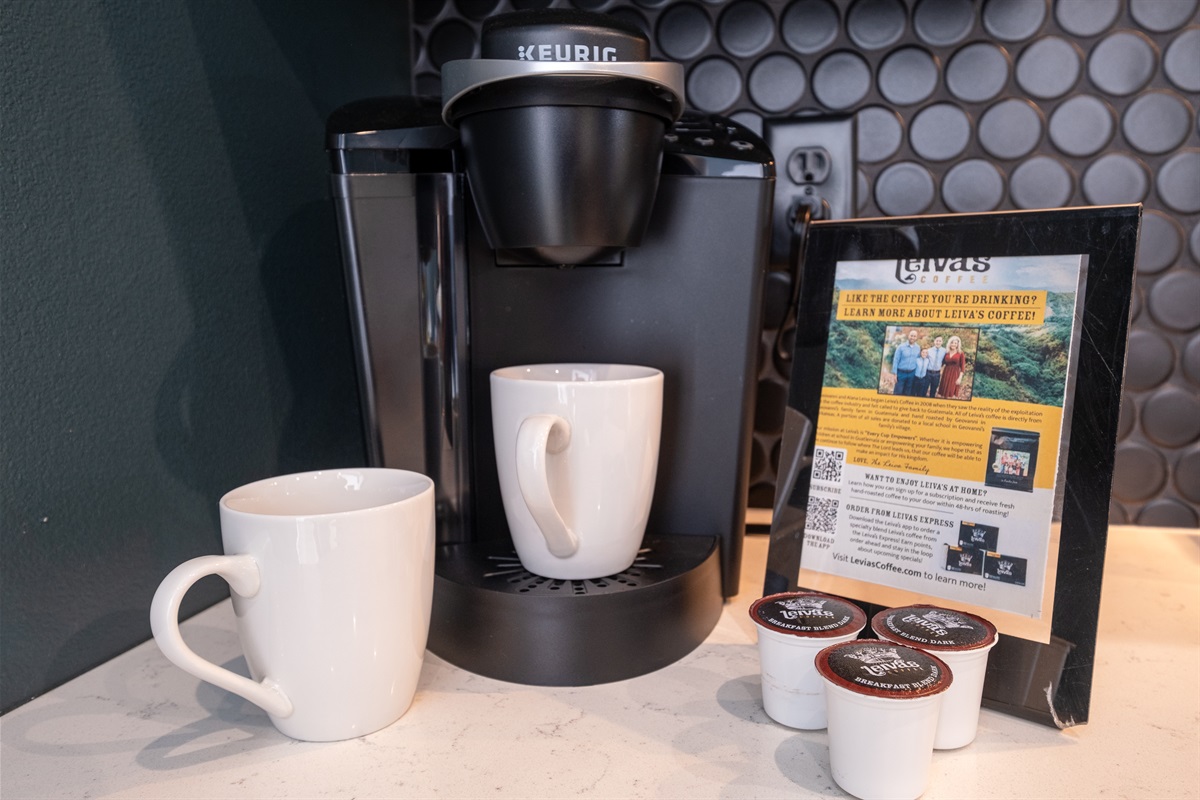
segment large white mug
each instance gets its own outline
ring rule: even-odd
[[[492,372],[490,381],[496,458],[504,508],[518,558],[529,572],[553,579],[578,580],[605,577],[625,570],[634,562],[645,530],[656,478],[662,415],[663,374],[657,369],[635,365],[579,363],[514,366]]]
[[[421,670],[431,614],[435,538],[433,481],[421,474],[389,469],[345,469],[297,474],[262,480],[231,491],[219,501],[224,556],[202,556],[178,566],[164,579],[153,599],[150,615],[154,637],[167,658],[189,673],[262,706],[278,730],[293,738],[310,741],[332,741],[365,735],[397,721],[411,705]],[[187,590],[199,577],[216,573],[229,583],[242,648],[253,680],[201,659],[182,641],[178,622],[179,605]]]

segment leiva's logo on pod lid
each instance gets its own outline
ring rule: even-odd
[[[953,679],[947,665],[935,656],[914,648],[879,640],[854,640],[829,646],[817,653],[815,664],[820,674],[833,684],[860,694],[893,699],[912,699],[936,694],[948,689]]]
[[[866,614],[856,605],[843,599],[815,592],[786,592],[767,596],[758,600],[751,606],[750,615],[754,623],[771,630],[806,637],[827,637],[842,636],[856,633],[866,626]]]
[[[997,633],[993,624],[975,614],[929,605],[914,605],[889,609],[875,615],[872,621],[872,630],[882,639],[932,650],[972,650],[991,646],[996,641]]]

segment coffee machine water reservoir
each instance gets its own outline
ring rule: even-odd
[[[354,330],[369,459],[372,465],[418,470],[431,476],[437,485],[439,548],[429,649],[451,663],[492,678],[539,685],[588,685],[641,675],[680,659],[703,641],[718,619],[723,599],[738,590],[760,328],[761,292],[768,254],[775,162],[760,137],[727,119],[682,112],[682,70],[678,65],[649,61],[646,36],[604,15],[550,10],[502,15],[484,24],[482,57],[443,67],[444,102],[407,98],[364,100],[338,109],[327,125]],[[665,375],[661,448],[649,523],[637,562],[623,573],[588,581],[552,580],[526,572],[514,554],[499,491],[490,407],[489,374],[502,367],[547,362],[627,363],[656,367]]]

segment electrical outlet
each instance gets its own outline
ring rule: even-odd
[[[856,162],[856,131],[854,115],[816,115],[764,120],[763,136],[776,159],[777,173],[772,226],[771,262],[774,269],[786,269],[791,256],[791,220],[800,204],[809,205],[812,219],[847,219],[855,214]]]

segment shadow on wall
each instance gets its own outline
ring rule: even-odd
[[[219,529],[216,499],[238,484],[275,474],[362,463],[365,459],[336,226],[328,190],[322,123],[332,109],[359,95],[402,91],[406,68],[405,21],[394,5],[375,1],[340,4],[262,0],[250,6],[230,0],[186,4],[199,62],[190,93],[144,80],[153,67],[130,57],[124,64],[156,175],[161,176],[160,200],[174,234],[175,264],[192,310],[192,332],[164,376],[156,403],[155,437],[161,459],[175,478],[208,499],[213,532]],[[186,133],[203,141],[184,142],[151,134],[171,127],[180,103],[212,104],[214,130]],[[223,582],[207,578],[193,590],[185,616],[228,594]],[[110,37],[118,39],[138,30],[110,17]]]
[[[155,433],[160,455],[174,477],[211,500],[212,526],[218,527],[217,498],[237,485],[266,476],[320,468],[358,465],[364,463],[358,404],[335,225],[328,205],[313,201],[294,211],[267,244],[254,277],[259,283],[260,316],[235,335],[221,308],[195,307],[196,329],[164,375],[156,405]],[[258,348],[274,350],[268,360]]]
[[[28,311],[14,321],[32,354],[56,355],[71,368],[47,369],[31,354],[5,366],[6,407],[24,416],[5,446],[24,474],[13,473],[5,503],[3,710],[10,709],[148,638],[149,602],[159,581],[176,563],[220,548],[216,500],[237,484],[283,472],[360,464],[365,460],[335,218],[329,195],[323,121],[330,110],[361,96],[404,93],[408,87],[407,4],[370,0],[331,3],[315,0],[169,0],[159,3],[95,3],[13,15],[14,36],[27,44],[4,57],[15,77],[11,119],[58,117],[57,135],[39,143],[41,157],[13,167],[28,192],[19,204],[5,204],[5,223],[14,225],[16,256],[38,266],[38,279],[10,284]],[[212,579],[188,593],[185,617],[227,594],[224,584]],[[71,169],[37,169],[52,162]]]
[[[336,227],[329,196],[322,123],[330,110],[358,95],[402,90],[397,79],[404,56],[403,21],[384,3],[328,4],[262,0],[252,6],[230,2],[189,2],[188,11],[202,66],[204,90],[191,96],[212,104],[218,130],[200,146],[212,154],[193,163],[195,192],[163,191],[163,202],[183,235],[176,242],[180,272],[194,316],[194,331],[165,376],[157,403],[156,436],[161,456],[175,476],[211,499],[215,527],[217,498],[236,484],[274,474],[363,463],[358,405]],[[163,175],[179,168],[179,143],[167,141],[152,149]],[[148,127],[156,130],[170,123],[152,117],[171,110],[147,97]],[[228,180],[217,192],[203,191],[214,172]],[[277,47],[264,57],[262,42],[267,37]],[[197,228],[196,211],[209,221]],[[378,87],[361,86],[374,75]]]

